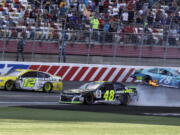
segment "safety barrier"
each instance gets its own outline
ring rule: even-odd
[[[1,61],[0,67],[0,71],[1,75],[2,75],[11,70],[18,69],[31,69],[40,71],[47,72],[53,75],[60,76],[61,76],[64,81],[111,81],[126,82],[130,82],[132,83],[136,81],[134,79],[130,77],[135,71],[135,70],[140,69],[149,68],[151,67],[143,66],[144,67],[138,66],[128,66],[108,65],[102,65],[90,64],[86,64],[60,63],[51,63],[27,62],[21,62],[5,61]]]

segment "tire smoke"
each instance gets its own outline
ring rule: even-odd
[[[138,102],[135,104],[138,106],[161,106],[176,107],[180,107],[180,89],[171,88],[161,87],[155,87],[143,85],[137,85],[136,87],[138,92],[139,98]]]

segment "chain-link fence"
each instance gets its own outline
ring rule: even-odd
[[[91,31],[77,30],[79,31],[59,31],[52,29],[46,29],[42,28],[34,29],[27,29],[20,27],[22,28],[0,28],[0,44],[1,60],[16,60],[17,48],[17,42],[22,36],[26,42],[24,49],[25,61],[39,61],[54,62],[58,62],[58,55],[61,55],[59,50],[62,42],[66,44],[65,47],[65,54],[67,58],[67,62],[99,64],[122,64],[145,65],[162,65],[167,66],[172,65],[179,65],[178,61],[180,57],[180,34],[178,33],[179,27],[175,29],[169,29],[167,30],[159,28],[151,32],[146,32],[145,30],[137,29],[137,33],[129,33],[121,31],[117,32]]]

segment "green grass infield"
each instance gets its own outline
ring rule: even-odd
[[[125,115],[120,114],[104,113],[93,112],[73,111],[55,110],[41,109],[37,109],[14,107],[0,107],[0,135],[180,135],[180,118],[174,117],[169,117],[147,116]]]

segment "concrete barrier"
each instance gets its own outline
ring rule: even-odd
[[[85,64],[65,63],[50,63],[30,62],[23,62],[5,61],[1,61],[0,64],[0,74],[2,75],[11,70],[18,69],[31,69],[40,71],[47,72],[53,75],[61,76],[65,81],[113,81],[126,82],[130,82],[132,83],[136,81],[134,79],[130,77],[135,71],[135,70],[139,69],[150,68],[150,66],[132,66],[114,65],[110,65],[90,64]],[[174,68],[177,69],[179,68]]]

